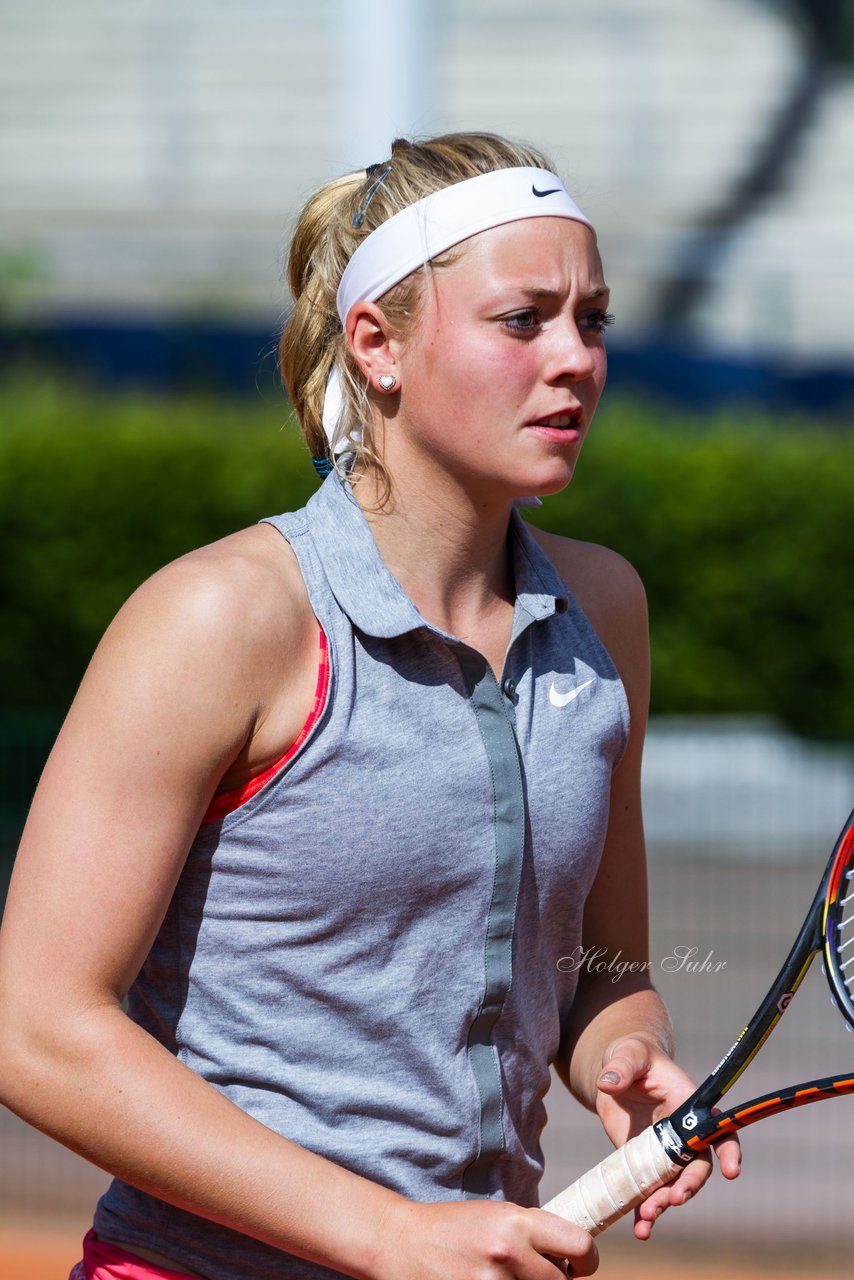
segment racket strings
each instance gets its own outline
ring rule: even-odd
[[[840,977],[850,999],[854,1002],[854,865],[847,868],[842,877],[842,889],[838,907],[838,914],[835,949]]]

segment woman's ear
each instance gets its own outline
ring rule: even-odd
[[[359,302],[352,307],[347,318],[346,334],[349,348],[359,367],[372,388],[386,393],[397,386],[400,374],[396,356],[397,344],[389,330],[386,319],[378,306],[369,302]]]

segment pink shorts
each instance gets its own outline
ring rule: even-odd
[[[83,1242],[83,1260],[73,1267],[68,1280],[193,1280],[184,1273],[163,1268],[139,1258],[115,1245],[97,1240],[93,1231],[89,1230]]]

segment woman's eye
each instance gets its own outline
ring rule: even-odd
[[[584,318],[583,324],[590,330],[595,333],[602,333],[608,327],[614,323],[614,314],[600,310],[591,313]]]
[[[523,334],[533,333],[539,327],[539,315],[535,309],[528,309],[504,318],[501,323],[512,333]]]

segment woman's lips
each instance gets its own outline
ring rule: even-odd
[[[580,433],[582,412],[580,408],[546,416],[538,420],[529,421],[525,426],[529,429],[534,430],[550,439],[567,442],[578,440]]]

